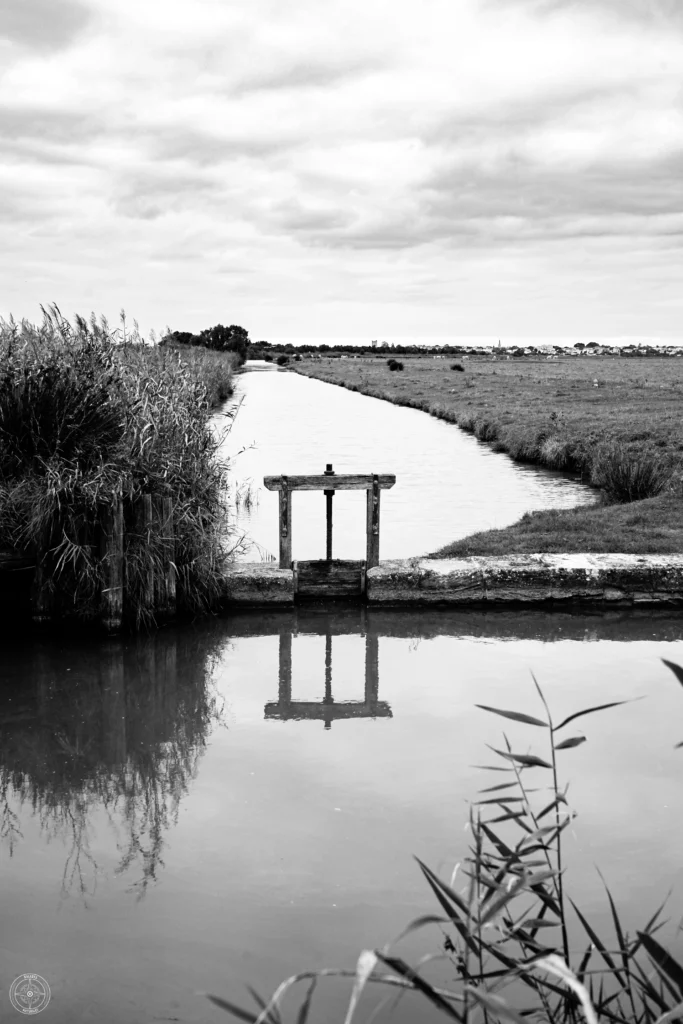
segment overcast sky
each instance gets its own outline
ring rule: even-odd
[[[56,301],[65,313],[96,311],[115,316],[122,305],[144,328],[200,329],[218,322],[243,324],[252,336],[533,335],[683,335],[683,0],[2,0],[0,7],[0,314],[37,319],[41,303]]]

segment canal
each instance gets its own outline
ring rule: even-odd
[[[236,395],[225,411],[240,409],[232,422],[226,417],[216,417],[217,428],[231,424],[223,450],[232,459],[234,484],[251,500],[241,504],[237,520],[239,532],[255,543],[244,557],[252,561],[278,552],[278,497],[261,486],[265,475],[322,473],[329,462],[338,473],[396,473],[397,485],[382,494],[381,559],[421,556],[473,532],[512,524],[526,512],[547,508],[565,508],[594,501],[594,492],[566,475],[517,463],[454,426],[417,410],[400,407],[262,363],[237,378]],[[325,497],[318,492],[297,492],[293,497],[293,558],[323,558],[325,554]],[[339,492],[334,499],[334,558],[363,558],[365,554],[365,492]]]
[[[265,995],[297,970],[354,966],[361,949],[383,946],[417,916],[439,910],[413,858],[417,856],[447,879],[468,850],[468,806],[501,777],[480,766],[497,763],[487,745],[502,749],[504,731],[514,749],[544,754],[542,731],[486,714],[478,703],[539,715],[533,671],[558,719],[595,704],[630,701],[575,723],[587,742],[560,753],[560,774],[577,817],[565,831],[566,887],[596,928],[610,935],[610,914],[596,865],[605,876],[630,932],[642,925],[674,886],[663,943],[680,948],[683,750],[683,692],[661,659],[683,664],[683,623],[676,612],[384,610],[357,607],[230,614],[141,636],[105,640],[10,636],[3,641],[0,696],[0,852],[2,868],[0,1019],[14,1019],[6,994],[13,979],[28,971],[42,975],[53,989],[45,1021],[138,1024],[155,1021],[216,1022],[230,1019],[198,993],[207,991],[249,1006],[248,985]],[[359,396],[287,374],[253,373],[243,377],[246,397],[226,445],[237,451],[243,480],[270,472],[321,470],[328,460],[341,469],[393,471],[407,484],[383,510],[384,557],[424,552],[469,529],[512,520],[534,502],[573,502],[580,493],[575,482],[517,467],[451,427],[420,414],[381,404],[390,421]],[[323,551],[322,508],[302,500],[295,514],[295,556],[315,556]],[[343,1021],[351,983],[330,978],[317,989],[311,1021]],[[362,550],[363,515],[351,503],[338,519],[339,556]],[[267,491],[244,524],[264,549],[274,549]],[[434,928],[408,937],[398,948],[407,959],[442,951],[443,935]],[[404,1024],[437,1018],[422,1004],[405,998],[376,1018]],[[350,401],[337,438],[322,414],[338,397]],[[368,993],[359,1020],[366,1020],[380,993]],[[541,769],[531,769],[532,786],[547,785]],[[571,945],[582,951],[586,940],[574,927]],[[414,526],[420,508],[432,517],[427,526]],[[363,449],[360,438],[373,423],[372,445]],[[437,473],[439,464],[457,467],[457,473]]]

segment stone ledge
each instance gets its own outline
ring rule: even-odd
[[[224,599],[229,604],[257,606],[262,605],[294,605],[294,583],[292,569],[282,569],[271,563],[244,563],[234,565],[225,575]]]
[[[477,556],[460,559],[438,559],[417,558],[384,562],[367,572],[367,604],[372,605],[423,605],[532,604],[580,602],[610,605],[683,605],[683,555],[571,554],[530,554],[501,557]],[[227,604],[244,606],[291,605],[295,601],[293,572],[269,563],[236,564],[225,575],[225,599]]]
[[[683,603],[683,555],[567,554],[530,554],[501,557],[477,556],[460,559],[419,559],[385,562],[367,572],[367,599],[369,604],[389,604],[540,603],[560,601],[581,601],[607,603]]]

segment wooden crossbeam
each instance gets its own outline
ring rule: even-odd
[[[329,490],[332,484],[334,490],[372,490],[374,478],[378,481],[379,489],[387,489],[393,487],[397,477],[393,474],[382,474],[374,476],[370,474],[336,474],[332,475],[318,474],[317,475],[279,476],[264,476],[264,486],[270,491],[295,490]]]
[[[293,701],[283,705],[276,702],[269,702],[265,704],[264,712],[267,719],[295,720],[311,719],[316,720],[339,720],[355,718],[362,718],[393,717],[390,705],[386,702],[380,701],[370,704],[363,702],[342,702],[336,703]]]

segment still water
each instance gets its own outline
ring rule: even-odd
[[[319,610],[302,609],[220,618],[143,637],[86,642],[15,637],[3,641],[0,696],[0,810],[2,882],[0,1020],[15,1020],[6,992],[15,976],[34,971],[48,980],[53,996],[44,1021],[125,1024],[158,1021],[216,1022],[230,1019],[196,992],[208,990],[248,1006],[247,984],[267,994],[285,977],[304,968],[352,967],[361,949],[387,943],[414,917],[437,909],[411,855],[417,855],[447,878],[466,850],[467,805],[480,788],[501,780],[477,765],[490,764],[504,729],[515,749],[543,752],[538,730],[489,716],[476,703],[540,713],[529,672],[535,672],[557,716],[611,700],[644,699],[581,720],[587,743],[558,756],[577,818],[566,833],[567,886],[596,926],[608,930],[608,914],[596,867],[600,866],[630,929],[642,923],[673,885],[680,888],[683,838],[683,750],[683,692],[660,658],[683,663],[683,622],[671,613],[615,612],[598,615],[534,612]],[[313,1020],[342,1021],[351,983],[332,979],[319,987]],[[440,947],[438,928],[399,945],[408,958]],[[426,1007],[402,1000],[391,1019],[400,1023],[432,1019]],[[660,937],[674,946],[681,901],[674,893],[670,925]],[[360,1019],[366,1020],[378,994],[368,993]]]
[[[476,531],[507,526],[529,511],[547,508],[565,508],[594,501],[594,492],[565,475],[521,465],[451,425],[416,410],[403,408],[262,363],[259,372],[245,372],[238,377],[236,394],[228,409],[239,406],[223,451],[233,457],[233,476],[244,491],[250,484],[255,505],[238,516],[238,528],[257,544],[246,557],[257,561],[260,550],[278,555],[278,496],[262,487],[264,475],[322,473],[329,462],[338,473],[395,473],[398,479],[393,489],[381,492],[381,559],[420,556]],[[325,497],[319,492],[298,492],[293,495],[293,558],[325,558]],[[365,554],[365,492],[339,492],[334,499],[334,558],[363,558]]]

